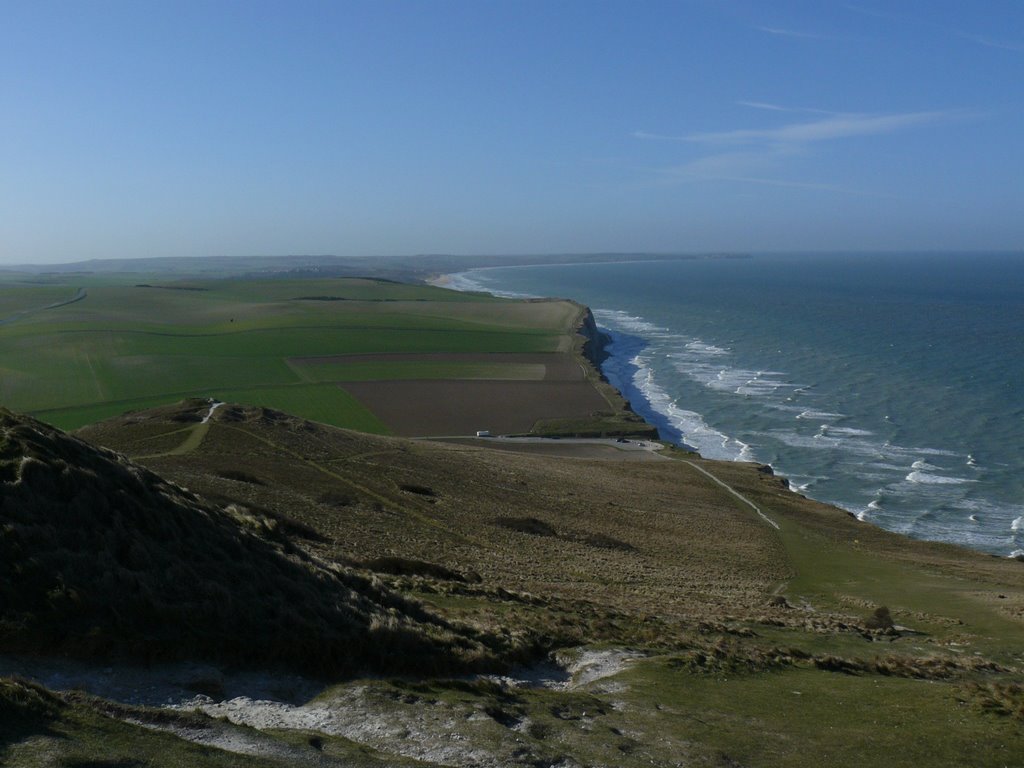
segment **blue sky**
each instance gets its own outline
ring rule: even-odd
[[[287,254],[538,253],[605,251],[1024,249],[1024,2],[679,0],[675,2],[386,2],[0,1],[0,263],[22,263],[122,257]]]

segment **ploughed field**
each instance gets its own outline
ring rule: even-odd
[[[528,432],[541,420],[567,416],[585,422],[596,413],[621,411],[621,401],[592,384],[593,374],[576,362],[580,339],[574,332],[584,309],[568,301],[514,301],[374,279],[231,279],[174,281],[140,274],[136,280],[61,275],[6,278],[0,288],[0,403],[68,429],[130,411],[200,397],[275,408],[320,422],[382,434],[420,435],[465,433],[482,430]]]

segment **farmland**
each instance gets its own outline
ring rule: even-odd
[[[68,430],[123,413],[197,397],[272,407],[320,422],[378,433],[421,434],[478,424],[514,392],[518,394],[495,423],[526,432],[538,421],[558,414],[588,419],[594,412],[622,407],[592,386],[574,357],[574,330],[583,309],[568,301],[515,301],[424,286],[361,278],[279,279],[199,279],[167,281],[167,277],[136,275],[137,282],[76,275],[50,277],[9,275],[0,290],[0,403]],[[405,416],[410,398],[422,412],[423,398],[449,400],[448,385],[465,405],[458,426],[434,419],[425,423]],[[510,381],[529,386],[510,389]]]

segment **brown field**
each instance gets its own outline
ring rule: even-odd
[[[339,384],[379,418],[397,436],[467,435],[486,429],[496,434],[527,433],[541,420],[556,418],[586,419],[599,412],[615,410],[587,376],[587,371],[573,352],[546,353],[423,353],[368,354],[293,358],[289,362],[309,370],[319,365],[339,367],[380,363],[453,364],[485,366],[486,374],[478,377],[434,379],[378,379],[362,381],[337,380]]]
[[[597,412],[609,410],[609,405],[593,385],[582,379],[575,381],[419,380],[375,381],[346,383],[343,388],[357,399],[399,436],[461,435],[487,429],[496,434],[527,433],[538,420],[562,417],[587,417]]]
[[[484,364],[490,366],[544,366],[544,381],[583,381],[586,377],[583,369],[573,354],[561,352],[542,353],[393,353],[304,357],[290,358],[288,362],[303,366],[316,365],[353,365],[383,362],[449,363]]]
[[[449,442],[511,453],[522,453],[530,455],[574,459],[585,459],[624,462],[636,462],[663,461],[667,459],[656,452],[644,450],[621,450],[611,445],[580,443],[569,441],[547,440],[543,442],[515,442],[485,438],[475,439],[463,439],[442,439],[437,442]]]

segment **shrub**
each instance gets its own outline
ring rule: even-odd
[[[533,535],[551,537],[557,537],[557,532],[551,525],[537,518],[531,517],[526,517],[522,518],[498,518],[493,521],[494,525],[516,531]]]
[[[423,576],[442,580],[455,581],[464,583],[468,581],[467,577],[459,572],[438,564],[408,558],[396,557],[381,557],[361,562],[361,567],[381,573],[403,576]]]
[[[878,630],[890,629],[894,627],[894,622],[888,608],[884,606],[879,606],[865,622],[865,626],[869,629]]]
[[[416,484],[401,484],[400,487],[403,491],[432,498],[437,496],[436,492],[429,487]]]

